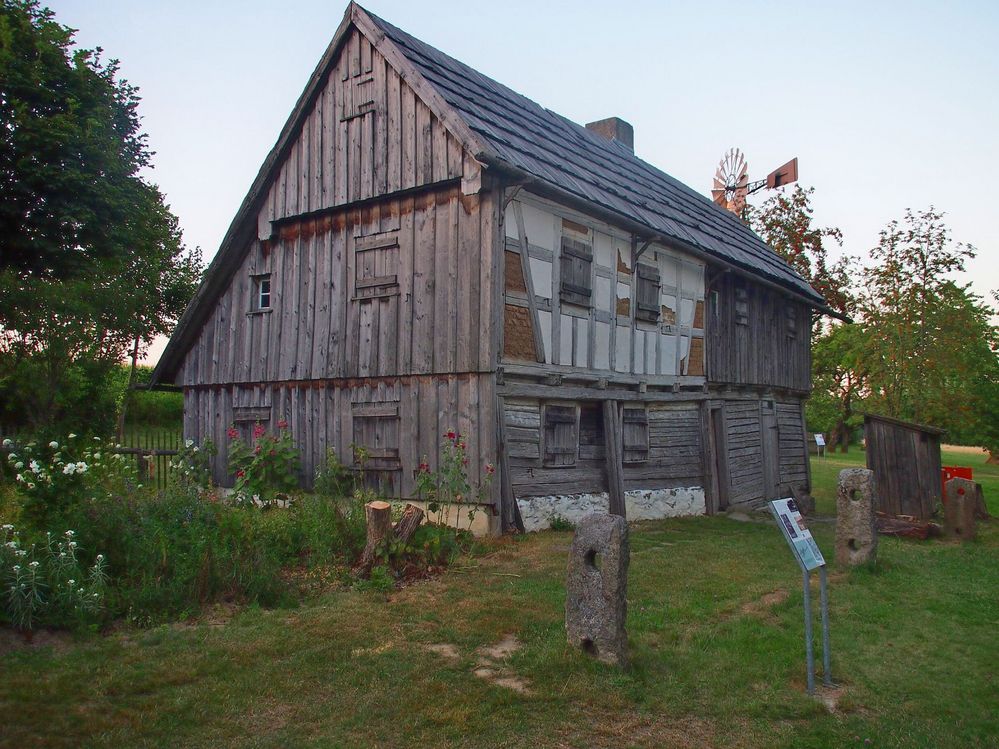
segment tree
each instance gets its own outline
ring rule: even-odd
[[[808,281],[810,285],[824,297],[831,308],[845,315],[849,315],[854,303],[850,278],[851,258],[844,257],[833,263],[829,260],[827,244],[828,240],[842,246],[842,232],[836,227],[819,228],[813,225],[813,210],[810,203],[814,188],[804,188],[797,184],[790,193],[780,192],[774,194],[759,207],[747,209],[747,223],[783,258]]]
[[[813,365],[813,392],[806,406],[806,419],[810,429],[829,434],[827,449],[834,451],[838,444],[842,452],[848,452],[851,432],[861,423],[858,408],[866,391],[866,379],[865,356],[866,332],[859,323],[835,325],[814,339],[812,347]]]
[[[990,319],[995,312],[966,286],[957,284],[947,276],[963,269],[965,261],[976,255],[972,246],[953,242],[943,215],[932,208],[921,212],[907,211],[903,221],[893,221],[881,232],[879,244],[870,252],[875,264],[865,269],[861,307],[866,338],[864,356],[871,407],[886,415],[947,428],[952,440],[980,444],[987,443],[994,419],[995,390],[999,383],[999,332]]]
[[[61,420],[78,429],[109,426],[122,388],[112,386],[111,373],[130,349],[168,331],[195,290],[202,266],[199,251],[185,251],[177,221],[164,203],[162,194],[139,174],[149,165],[150,153],[139,127],[137,90],[119,77],[117,61],[103,62],[100,52],[74,49],[71,30],[56,22],[52,13],[33,0],[0,0],[0,259],[0,385],[7,419],[42,427]]]

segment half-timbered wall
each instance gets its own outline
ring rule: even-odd
[[[259,238],[270,237],[271,222],[402,190],[466,176],[462,146],[362,34],[353,28],[326,80],[312,102],[312,108],[286,152],[257,217]]]
[[[504,361],[513,364],[544,364],[551,371],[586,369],[646,377],[650,383],[671,384],[680,379],[693,384],[704,382],[704,264],[694,258],[658,245],[647,247],[635,263],[632,237],[605,224],[536,197],[520,194],[508,204],[505,214],[504,295]]]
[[[808,307],[775,290],[760,285],[726,272],[715,279],[708,290],[706,307],[707,375],[709,382],[782,388],[805,392],[811,389],[811,360],[810,347],[811,313]]]

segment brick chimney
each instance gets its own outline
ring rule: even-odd
[[[634,130],[631,124],[617,117],[611,117],[605,119],[585,124],[585,128],[609,140],[619,142],[633,152],[634,150]]]

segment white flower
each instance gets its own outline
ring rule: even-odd
[[[73,439],[76,438],[77,435],[73,433],[70,433],[68,436],[69,439]]]
[[[23,461],[18,461],[15,465],[15,470],[20,470],[24,468],[24,464]]]
[[[32,472],[37,474],[41,471],[41,467],[37,460],[33,460],[29,463],[29,467]]]
[[[32,561],[29,565],[30,568],[34,569],[38,567],[40,563],[36,561]]]
[[[101,453],[99,452],[95,452],[93,455],[93,459],[98,460],[101,458]]]
[[[76,471],[80,473],[84,473],[88,470],[88,466],[85,462],[81,461],[76,464]]]
[[[70,463],[65,465],[62,472],[66,475],[71,475],[75,473],[77,469],[76,464]]]
[[[194,446],[194,441],[190,439],[184,441],[186,442],[184,443],[186,448],[190,448]]]
[[[2,444],[4,448],[8,448],[12,446],[13,444],[12,440],[8,438],[9,439],[4,439]]]
[[[34,483],[30,482],[27,483],[27,488],[30,490],[34,490],[36,485]]]
[[[14,528],[14,526],[10,524],[5,524],[2,526],[0,526],[0,530],[1,529],[5,531],[12,531]]]
[[[75,583],[76,582],[75,579],[70,579],[66,582],[69,586],[73,586]]]
[[[70,549],[71,548],[75,548],[77,546],[77,542],[73,541],[72,540],[69,544]]]
[[[16,573],[20,572],[21,568],[21,566],[19,565],[14,565],[12,569]]]
[[[21,557],[23,557],[27,555],[27,551],[22,549],[19,549],[15,551],[16,556]]]
[[[71,538],[75,536],[75,532],[72,530],[66,530],[64,534],[67,538]]]
[[[9,548],[10,549],[16,550],[18,545],[16,541],[9,541],[5,543],[5,547]]]
[[[59,444],[55,441],[51,441],[48,446],[53,449],[57,449],[59,448]]]
[[[98,562],[102,562],[104,559],[104,555],[102,554],[98,554],[96,558],[97,563]]]
[[[21,474],[17,474],[16,476],[16,480],[23,483],[25,481],[25,477]]]

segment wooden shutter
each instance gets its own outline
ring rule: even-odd
[[[660,275],[658,267],[639,264],[636,269],[637,273],[636,308],[636,319],[654,322],[658,321],[660,316],[660,306],[659,302],[660,292]]]
[[[748,297],[749,297],[748,290],[743,286],[736,286],[734,290],[735,300],[734,310],[735,316],[735,323],[738,325],[748,325],[749,304]]]
[[[575,406],[566,406],[546,405],[544,412],[544,463],[548,466],[572,466],[576,464],[578,440],[577,434],[578,428],[577,410]]]
[[[580,241],[563,236],[561,247],[561,275],[560,298],[566,302],[583,306],[591,306],[592,288],[591,268],[593,256],[591,246]]]
[[[400,430],[399,407],[398,402],[354,402],[352,406],[353,438],[352,443],[355,448],[355,463],[359,463],[359,448],[363,448],[368,460],[368,467],[373,469],[392,470],[399,468],[399,434]]]
[[[636,463],[647,462],[649,455],[649,428],[647,411],[640,407],[624,407],[622,415],[623,453],[622,460],[626,463]]]
[[[372,235],[355,237],[354,244],[355,290],[354,300],[362,300],[397,296],[400,292],[400,287],[396,271],[399,265],[399,231],[393,231]]]

